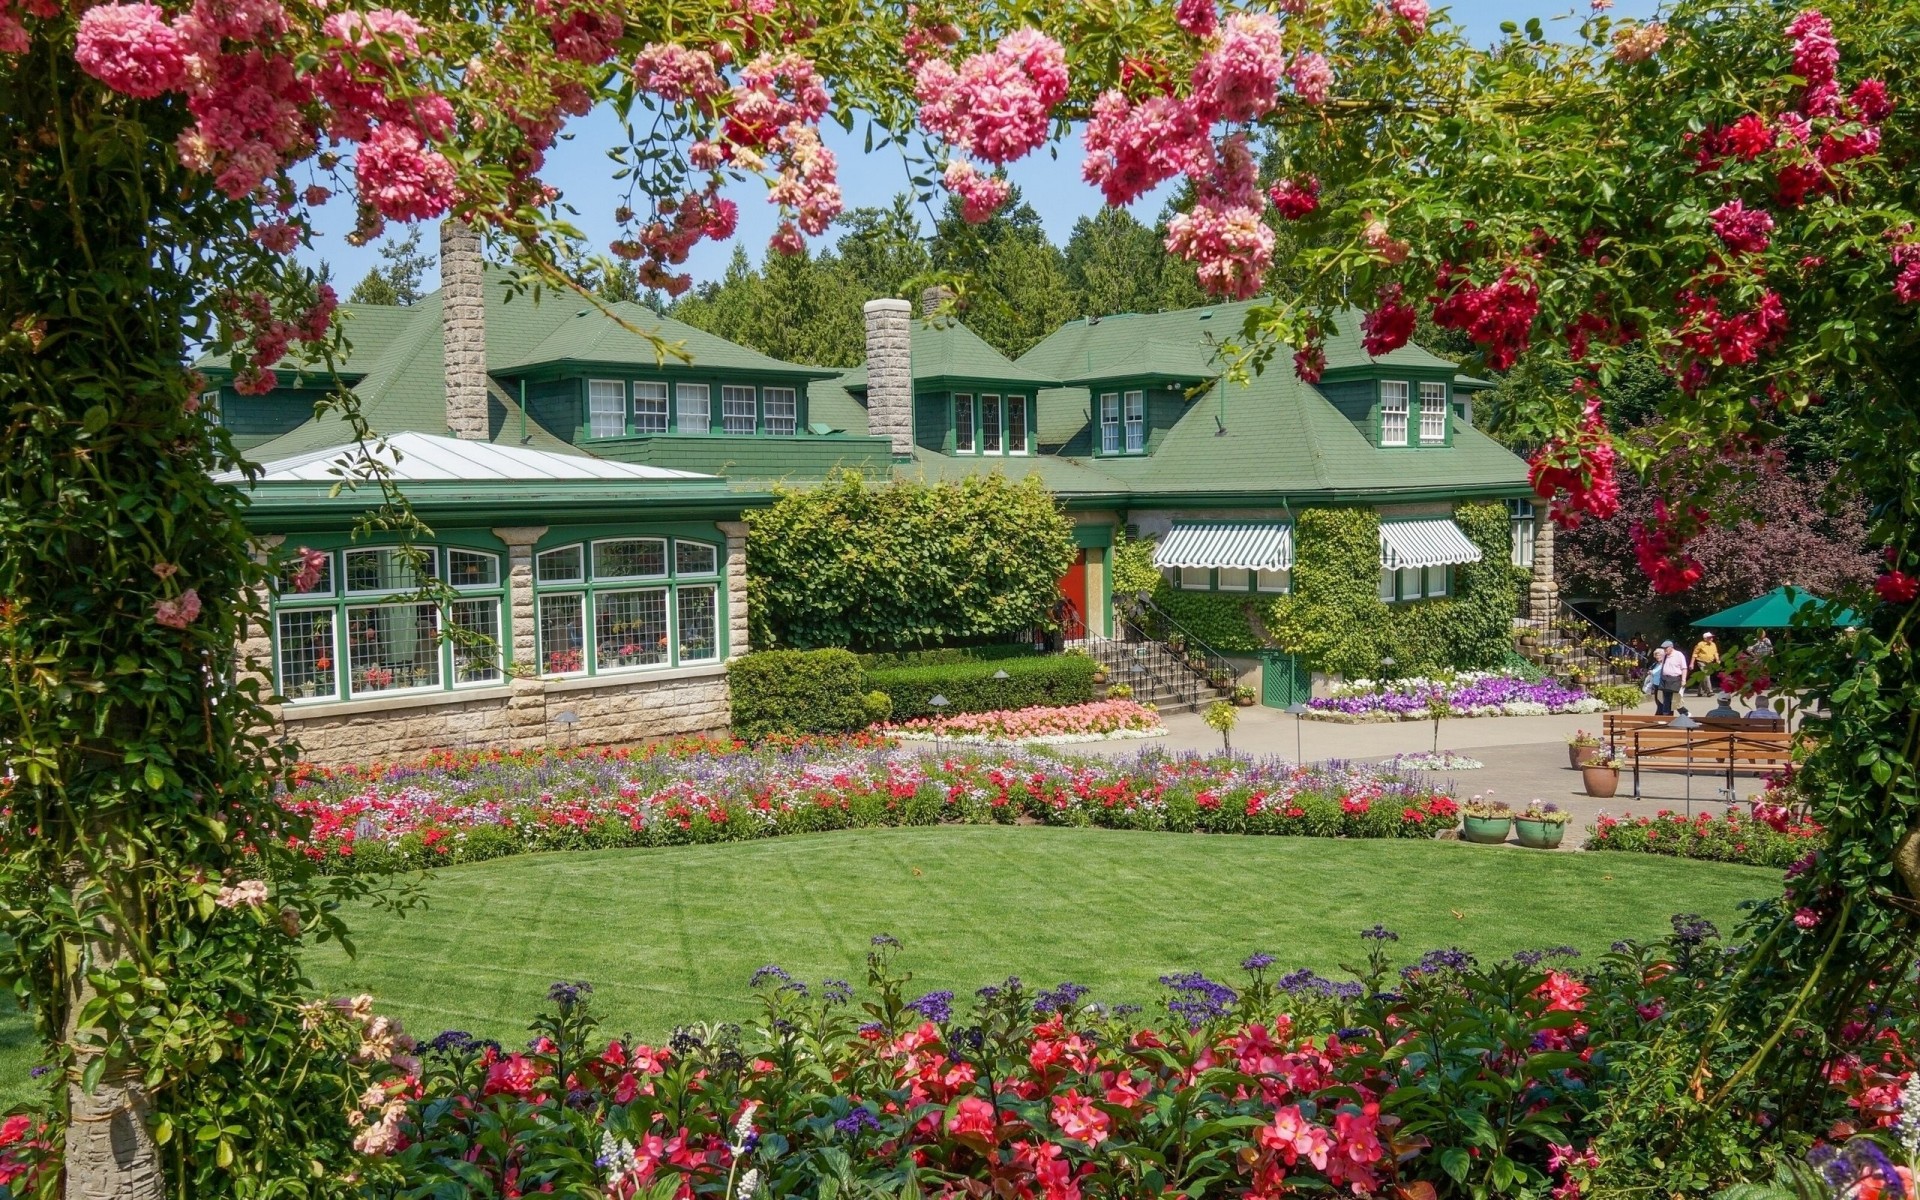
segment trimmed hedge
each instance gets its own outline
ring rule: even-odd
[[[867,671],[918,666],[1013,659],[1038,657],[1041,653],[1029,642],[1015,642],[966,647],[955,647],[859,655],[862,665]]]
[[[901,721],[936,714],[926,703],[935,694],[943,695],[951,702],[942,712],[948,714],[981,712],[1084,703],[1094,699],[1093,677],[1099,666],[1090,658],[1076,653],[1051,656],[940,663],[875,669],[867,673],[864,687],[884,692],[892,699],[892,720]],[[995,672],[1005,670],[1008,679],[993,679]]]
[[[770,734],[843,733],[862,729],[887,716],[886,706],[870,696],[858,657],[845,650],[777,650],[751,653],[731,661],[727,667],[733,731],[740,739],[757,740]]]

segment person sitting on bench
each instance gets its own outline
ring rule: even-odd
[[[1716,696],[1716,707],[1703,714],[1707,718],[1730,719],[1740,719],[1743,714],[1737,709],[1733,707],[1731,702],[1732,698],[1729,694],[1723,692]]]

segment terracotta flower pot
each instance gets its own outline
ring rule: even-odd
[[[1586,792],[1590,796],[1598,798],[1609,798],[1614,796],[1617,790],[1619,781],[1619,771],[1615,768],[1586,765],[1581,768]]]
[[[1479,844],[1500,844],[1507,841],[1513,819],[1509,816],[1493,817],[1480,817],[1468,816],[1463,819],[1463,840]]]
[[[1568,745],[1570,767],[1577,769],[1584,767],[1587,762],[1599,756],[1603,749],[1602,745]]]
[[[1521,845],[1528,848],[1545,849],[1556,849],[1562,843],[1567,823],[1532,820],[1518,816],[1514,821],[1515,832]]]

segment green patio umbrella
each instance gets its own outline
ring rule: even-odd
[[[1820,597],[1789,585],[1780,587],[1764,595],[1692,622],[1693,627],[1730,629],[1787,628],[1793,624],[1793,617],[1801,609],[1812,604],[1825,603]],[[1850,609],[1843,609],[1832,622],[1835,627],[1863,624],[1863,619]]]

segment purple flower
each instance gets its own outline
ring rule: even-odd
[[[1375,940],[1384,942],[1389,941],[1398,942],[1399,936],[1396,932],[1386,929],[1383,925],[1377,924],[1371,928],[1362,931],[1360,935],[1363,939]]]
[[[929,992],[910,1002],[906,1006],[927,1020],[942,1025],[951,1019],[954,994],[952,990],[937,990]]]
[[[1275,961],[1275,957],[1269,953],[1262,952],[1251,955],[1241,963],[1242,969],[1250,973],[1256,973],[1271,967]]]
[[[1082,985],[1070,982],[1062,982],[1057,988],[1051,991],[1043,990],[1039,992],[1033,1006],[1036,1014],[1044,1015],[1055,1012],[1067,1012],[1076,1008],[1080,999],[1085,996],[1090,989]]]
[[[570,1010],[583,1001],[593,990],[591,984],[584,981],[567,982],[563,981],[556,981],[549,988],[548,997],[550,1001],[558,1005],[563,1011]]]
[[[1198,972],[1186,972],[1160,976],[1160,983],[1172,992],[1167,1001],[1167,1007],[1173,1015],[1183,1017],[1191,1028],[1197,1028],[1206,1021],[1226,1016],[1238,999],[1238,994],[1231,988],[1211,980]]]
[[[822,999],[827,1005],[842,1005],[851,1002],[853,992],[851,984],[844,980],[827,979],[821,981]]]
[[[835,1121],[834,1126],[840,1132],[850,1137],[859,1135],[863,1130],[879,1131],[881,1125],[874,1113],[863,1104],[852,1108],[846,1116]]]
[[[1401,976],[1410,981],[1424,975],[1452,972],[1464,972],[1476,965],[1473,956],[1456,948],[1429,950],[1415,965],[1403,968]]]
[[[750,986],[756,988],[771,980],[777,980],[784,984],[788,984],[794,982],[792,976],[782,968],[773,964],[768,964],[756,970],[751,978]]]

